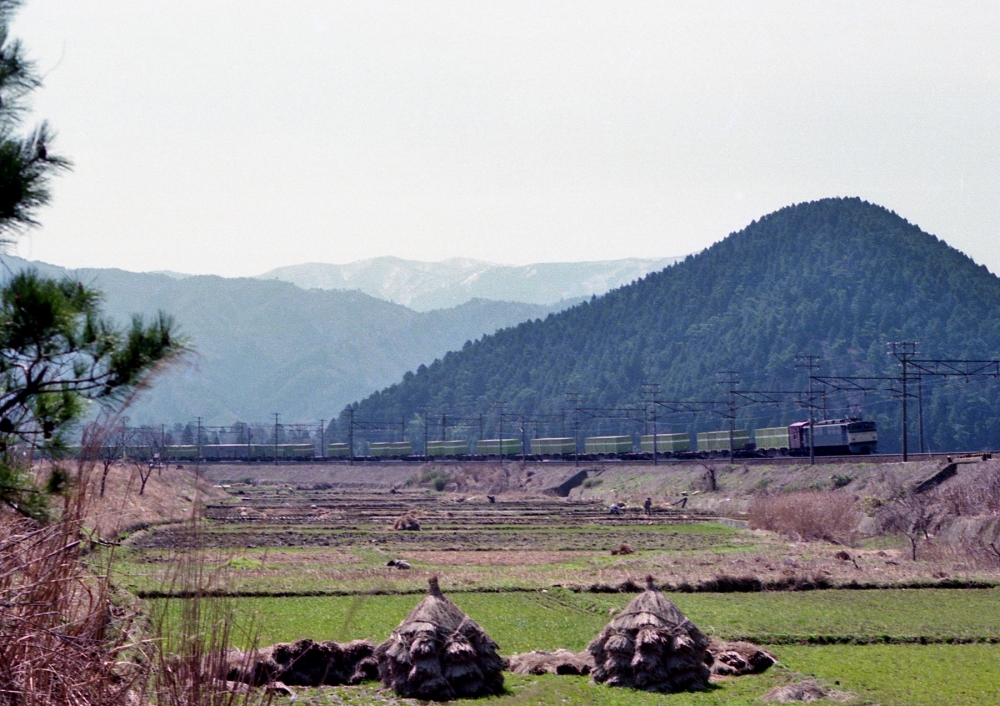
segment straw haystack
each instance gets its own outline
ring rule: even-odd
[[[716,676],[741,676],[751,674],[760,674],[767,670],[777,662],[774,656],[754,644],[745,641],[727,642],[713,638],[708,648],[713,658],[711,669],[712,674]]]
[[[615,686],[667,692],[707,688],[709,681],[712,658],[707,649],[711,640],[686,618],[668,598],[655,588],[652,577],[647,577],[647,589],[637,597],[607,625],[600,635],[589,644],[588,651],[594,656],[595,666],[592,672],[593,680]]]
[[[436,577],[431,577],[429,595],[417,605],[386,641],[376,648],[380,678],[386,687],[392,687],[399,696],[432,700],[447,700],[459,697],[475,697],[502,693],[504,661],[497,653],[498,646],[479,626],[441,593]]]
[[[809,703],[822,700],[838,702],[849,702],[857,696],[853,693],[831,689],[813,680],[805,680],[773,688],[761,697],[761,701],[773,703]]]
[[[377,677],[378,669],[374,654],[375,644],[364,639],[342,644],[333,641],[315,642],[309,639],[302,639],[292,643],[282,643],[245,653],[237,650],[232,650],[224,664],[226,680],[259,685],[279,682],[290,685],[315,687],[322,686],[354,685]]]
[[[421,527],[418,515],[413,511],[409,511],[396,519],[392,528],[396,531],[420,531]]]
[[[559,649],[554,652],[538,651],[512,656],[509,661],[508,670],[513,674],[536,675],[548,674],[565,675],[589,675],[594,665],[592,656],[586,651],[574,653],[564,649]]]

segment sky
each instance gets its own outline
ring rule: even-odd
[[[539,2],[345,2],[28,0],[12,27],[46,78],[34,101],[34,120],[47,119],[58,133],[54,150],[73,159],[74,171],[57,178],[39,227],[21,239],[16,254],[69,267],[113,267],[243,276],[302,262],[342,263],[383,255],[430,261],[459,256],[514,264],[681,255],[698,251],[784,205],[831,196],[856,196],[884,205],[1000,273],[1000,3],[990,2]]]

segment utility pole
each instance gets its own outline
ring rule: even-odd
[[[813,389],[813,375],[814,371],[818,366],[820,360],[820,356],[809,354],[805,355],[794,356],[797,362],[796,369],[806,369],[808,373],[808,394],[809,416],[809,441],[810,465],[815,464],[814,423],[814,413],[815,405]],[[824,406],[825,404],[825,394],[824,396]]]
[[[196,475],[200,475],[200,468],[202,453],[201,433],[202,425],[202,417],[198,416],[197,419],[197,434],[196,438],[197,450]]]
[[[903,462],[908,461],[908,437],[907,398],[908,370],[910,359],[916,355],[918,342],[889,342],[887,345],[888,353],[899,361],[902,370],[901,381],[902,405],[902,448]]]
[[[574,392],[566,392],[565,396],[569,402],[573,404],[574,414],[573,423],[574,421],[574,458],[575,466],[579,467],[579,416],[582,393]]]
[[[527,425],[524,417],[522,414],[520,427],[521,429],[522,451],[522,467],[526,462],[526,452],[527,448],[526,437],[526,431]]]
[[[719,380],[720,384],[728,385],[729,425],[729,444],[730,464],[735,463],[734,454],[734,439],[736,408],[736,388],[739,384],[738,379],[738,375],[736,371],[723,371],[718,373],[721,379]]]
[[[501,402],[499,409],[499,447],[498,451],[499,459],[502,465],[503,457],[503,405]]]
[[[658,450],[657,427],[657,400],[656,398],[659,387],[659,383],[645,383],[644,386],[651,395],[652,413],[652,428],[653,450],[653,464],[655,467],[658,463]],[[645,405],[644,407],[644,416],[645,414]]]
[[[481,411],[479,414],[479,440],[482,440],[484,437],[484,416]]]
[[[424,440],[424,458],[425,464],[429,459],[429,419],[428,410],[424,407],[423,414]]]
[[[325,433],[325,419],[320,419],[320,457],[324,460],[326,456]]]
[[[273,443],[274,463],[276,465],[278,465],[278,442],[279,420],[279,413],[271,413],[274,418],[274,439]]]
[[[349,422],[348,439],[349,465],[353,465],[354,461],[354,425],[355,411],[353,407],[349,409]]]
[[[921,454],[925,453],[923,408],[922,385],[922,371],[918,368],[917,374],[918,416],[919,450]]]
[[[446,432],[446,424],[447,422],[446,417],[446,413],[442,413],[441,422],[441,441],[447,441]]]

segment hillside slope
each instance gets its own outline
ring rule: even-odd
[[[457,306],[473,298],[549,305],[603,293],[641,277],[649,272],[665,268],[682,258],[630,259],[588,262],[544,263],[521,266],[509,266],[468,259],[451,259],[438,262],[420,262],[391,257],[379,257],[342,265],[313,263],[277,268],[258,277],[287,281],[304,288],[356,290],[421,311]]]
[[[3,260],[11,270],[31,266],[52,277],[73,276],[105,292],[105,311],[121,322],[133,313],[152,314],[161,309],[174,316],[182,333],[190,339],[196,353],[189,361],[165,372],[128,412],[133,423],[187,422],[201,415],[205,424],[227,424],[237,420],[267,422],[271,412],[281,413],[283,421],[304,422],[332,416],[348,402],[398,379],[403,373],[483,335],[547,313],[553,308],[519,303],[474,300],[450,309],[421,313],[356,292],[304,290],[285,282],[200,276],[179,277],[105,269],[69,271],[50,265],[7,257]]]
[[[795,354],[821,353],[825,375],[896,375],[899,366],[886,355],[886,341],[917,340],[925,357],[984,358],[1000,357],[1000,280],[966,256],[884,208],[855,199],[828,199],[787,207],[760,219],[696,256],[577,307],[485,338],[359,403],[356,413],[362,418],[408,418],[425,408],[469,416],[486,413],[488,434],[496,433],[496,404],[503,402],[506,414],[560,414],[567,392],[581,392],[583,406],[608,407],[639,404],[642,382],[660,383],[660,399],[720,399],[724,391],[717,383],[718,371],[736,370],[745,389],[803,389],[806,377],[794,368]],[[928,379],[923,385],[926,436],[930,449],[980,448],[1000,445],[1000,382],[992,381],[972,385]],[[880,423],[883,452],[899,448],[898,402],[883,393],[829,399],[829,416],[861,412]],[[804,413],[789,403],[782,408],[749,407],[741,411],[738,426],[756,427],[803,418]],[[723,428],[720,418],[677,416],[663,422],[677,431]],[[584,433],[636,430],[634,422],[585,425]],[[559,428],[541,426],[538,434],[559,433]]]

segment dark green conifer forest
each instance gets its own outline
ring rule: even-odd
[[[795,368],[795,355],[818,354],[823,375],[899,375],[899,363],[885,352],[888,341],[918,341],[921,358],[983,359],[1000,357],[1000,279],[965,255],[883,207],[854,198],[833,198],[790,206],[766,216],[702,252],[660,272],[565,311],[498,332],[405,376],[402,381],[354,405],[355,418],[397,424],[402,419],[419,447],[424,409],[436,420],[444,412],[457,421],[449,435],[479,436],[478,416],[484,414],[483,435],[496,435],[501,407],[513,430],[519,415],[550,417],[552,421],[530,426],[529,436],[560,435],[567,392],[579,392],[582,406],[606,408],[641,405],[643,383],[658,382],[660,399],[724,399],[726,390],[717,382],[719,371],[736,370],[743,389],[796,390],[806,388],[807,374]],[[1000,446],[1000,379],[922,379],[924,435],[929,450],[976,450]],[[836,394],[825,399],[827,417],[863,414],[880,425],[880,452],[900,450],[900,401],[887,392]],[[792,401],[780,406],[746,406],[739,411],[738,428],[758,428],[806,418],[807,413]],[[728,423],[716,415],[660,417],[659,430],[700,431],[725,428]],[[641,422],[591,421],[580,434],[643,431]],[[910,450],[918,449],[917,400],[911,400]],[[333,432],[344,437],[346,409]]]

